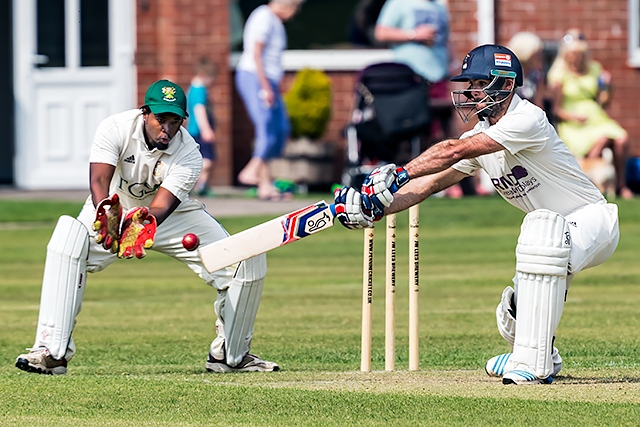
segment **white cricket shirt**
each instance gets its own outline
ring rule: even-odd
[[[581,170],[576,160],[559,137],[542,109],[515,94],[507,112],[494,126],[485,121],[479,121],[472,130],[463,134],[460,140],[482,132],[503,146],[505,150],[457,162],[451,167],[466,174],[474,175],[477,169],[482,168],[487,172],[497,192],[509,203],[527,213],[537,209],[548,209],[564,216],[583,206],[596,203],[606,203],[602,194]]]
[[[112,115],[101,122],[95,134],[90,156],[89,163],[106,163],[116,167],[110,186],[110,195],[117,193],[124,208],[129,209],[136,206],[148,206],[160,187],[167,189],[182,202],[178,209],[183,210],[193,203],[202,208],[201,204],[188,198],[189,193],[193,187],[202,169],[202,157],[199,151],[198,145],[183,126],[170,141],[167,150],[149,149],[146,144],[143,133],[143,119],[141,110],[135,109]]]

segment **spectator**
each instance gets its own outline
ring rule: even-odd
[[[628,134],[619,124],[608,116],[604,109],[611,97],[611,74],[602,68],[600,63],[590,58],[588,44],[583,33],[576,29],[570,29],[562,40],[557,57],[548,73],[548,79],[554,95],[554,113],[558,121],[558,134],[578,160],[601,158],[604,148],[610,148],[613,154],[613,165],[615,172],[616,194],[626,199],[633,197],[633,193],[627,186],[625,180],[625,165],[628,152]]]
[[[205,196],[212,197],[214,194],[209,185],[209,179],[213,164],[216,158],[215,141],[216,143],[215,126],[215,120],[211,103],[208,94],[208,89],[214,82],[216,70],[215,65],[206,58],[201,58],[195,66],[195,73],[187,93],[189,118],[187,124],[187,129],[199,145],[203,160],[203,164],[202,171],[194,187],[198,196]]]
[[[452,136],[453,132],[451,128],[452,110],[447,78],[449,73],[450,63],[449,40],[449,15],[446,7],[434,0],[388,0],[382,7],[375,30],[375,36],[378,41],[391,44],[395,61],[406,64],[430,83],[428,95],[432,109],[433,120],[428,143],[433,143],[438,137],[447,138]],[[462,187],[457,185],[447,190],[446,196],[454,198],[462,197],[463,193]],[[473,184],[466,183],[465,187],[473,191]]]
[[[284,73],[281,64],[281,56],[288,43],[283,22],[292,18],[304,0],[270,0],[268,4],[259,6],[250,15],[245,25],[243,37],[243,51],[237,67],[235,82],[255,129],[255,145],[252,158],[238,175],[238,181],[245,185],[257,186],[257,196],[263,200],[281,200],[291,193],[281,193],[273,183],[268,161],[280,156],[290,131],[290,124],[284,103],[280,94],[279,86]]]
[[[390,43],[393,51],[395,61],[407,64],[418,74],[430,82],[429,97],[434,110],[434,115],[446,136],[450,136],[450,128],[451,110],[447,79],[450,61],[448,48],[449,34],[449,16],[446,7],[433,0],[388,0],[383,6],[379,16],[375,30],[375,36],[378,41]]]
[[[522,98],[528,100],[543,109],[546,86],[542,58],[543,45],[542,41],[536,34],[529,32],[519,32],[514,35],[508,43],[507,47],[514,52],[522,64],[524,75],[523,86],[517,88],[516,93]]]

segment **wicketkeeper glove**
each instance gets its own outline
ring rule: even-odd
[[[120,232],[120,228],[122,217],[122,208],[117,194],[113,194],[110,198],[108,197],[102,200],[98,205],[96,209],[96,218],[93,224],[93,230],[97,232],[95,239],[97,243],[101,243],[103,247],[113,253],[117,253],[119,248]]]
[[[373,222],[370,218],[366,218],[363,212],[362,207],[361,196],[359,192],[353,188],[349,187],[343,187],[336,190],[334,194],[334,200],[336,215],[337,218],[344,227],[348,229],[361,229],[369,227],[373,227]]]
[[[383,216],[384,208],[390,206],[394,199],[393,194],[409,181],[409,176],[406,170],[393,164],[389,164],[375,169],[365,178],[361,189],[362,201],[365,212],[370,213],[372,217],[378,220]]]
[[[135,207],[130,210],[125,217],[123,222],[118,255],[119,258],[132,258],[135,254],[135,257],[141,259],[146,255],[145,249],[151,248],[154,242],[157,226],[156,218],[150,213],[148,207]]]

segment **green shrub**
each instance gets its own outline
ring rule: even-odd
[[[332,95],[330,78],[322,71],[306,68],[301,70],[296,74],[295,79],[289,91],[285,94],[284,99],[290,119],[292,128],[292,134],[293,138],[304,137],[316,139],[323,135],[331,115],[331,101]]]

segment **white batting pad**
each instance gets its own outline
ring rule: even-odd
[[[244,356],[249,350],[254,324],[258,309],[267,269],[265,253],[241,262],[228,289],[223,311],[223,319],[225,335],[226,361],[228,365],[234,366],[241,362]]]
[[[525,215],[516,250],[517,263],[516,267],[518,280],[517,315],[513,360],[517,369],[523,369],[534,374],[539,378],[545,378],[553,374],[553,365],[552,356],[554,335],[562,314],[566,289],[566,280],[571,244],[570,234],[565,219],[557,213],[541,209]]]
[[[35,347],[45,346],[54,358],[59,359],[65,355],[76,317],[80,309],[84,292],[86,280],[87,261],[89,250],[89,236],[86,227],[79,221],[69,216],[61,216],[58,221],[48,245],[42,288],[40,308]]]

